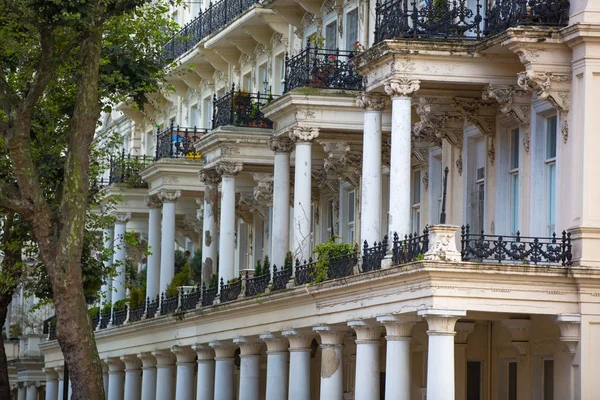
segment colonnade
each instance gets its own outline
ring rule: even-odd
[[[266,399],[310,400],[311,396],[311,354],[314,350],[313,340],[317,339],[321,347],[320,400],[344,399],[344,356],[343,347],[354,330],[356,338],[356,379],[354,398],[358,400],[375,400],[380,398],[380,372],[379,351],[382,329],[386,332],[386,367],[385,398],[391,400],[410,399],[411,367],[411,331],[417,320],[417,315],[383,315],[371,321],[355,320],[339,325],[322,325],[301,329],[287,329],[280,332],[269,332],[256,336],[251,336],[187,346],[175,346],[171,348],[104,359],[105,385],[108,400],[187,400],[192,399],[229,400],[235,398],[242,400],[259,400],[260,357],[263,346],[266,346],[267,361],[266,376]],[[458,319],[467,315],[463,310],[424,310],[418,314],[427,321],[429,341],[427,382],[428,400],[454,400],[454,328]],[[52,390],[47,390],[46,400],[57,400],[63,386],[62,375],[58,369],[46,369]],[[239,387],[234,386],[235,354],[239,348]]]

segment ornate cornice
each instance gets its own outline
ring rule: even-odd
[[[519,72],[517,81],[519,86],[525,90],[530,90],[536,93],[537,97],[541,100],[549,101],[553,106],[562,111],[568,111],[570,103],[570,87],[572,76],[570,73],[536,72],[529,71]]]
[[[451,113],[444,110],[446,108],[441,104],[434,104],[436,98],[431,98],[421,97],[419,102],[415,108],[420,120],[413,125],[413,136],[416,141],[429,141],[435,145],[441,146],[442,139],[446,139],[451,145],[462,148],[464,125],[464,118],[455,112]]]
[[[270,149],[276,153],[291,153],[294,148],[294,142],[287,136],[274,136],[270,138],[269,145]]]
[[[270,206],[272,202],[273,194],[273,174],[261,173],[256,173],[252,175],[254,179],[258,184],[258,185],[254,187],[253,195],[255,203],[262,206]]]
[[[243,163],[225,161],[221,161],[216,167],[216,171],[219,175],[229,177],[234,177],[242,171],[243,167]]]
[[[487,100],[495,100],[499,105],[499,109],[502,113],[513,117],[522,123],[529,123],[531,114],[531,106],[529,97],[526,90],[510,85],[497,85],[489,84],[482,93],[482,99]],[[516,100],[522,100],[519,102]]]
[[[411,97],[416,91],[420,89],[420,81],[412,79],[406,76],[401,77],[392,78],[384,87],[386,93],[393,98],[394,97]]]
[[[495,111],[490,104],[478,99],[456,97],[453,101],[454,107],[463,118],[469,123],[476,126],[482,134],[489,135],[495,135],[496,124]]]
[[[362,92],[356,97],[356,102],[357,106],[365,110],[372,111],[383,111],[387,106],[389,101],[389,97],[383,94],[374,92]]]

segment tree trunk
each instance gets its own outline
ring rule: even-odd
[[[8,362],[5,350],[4,343],[4,338],[0,333],[0,399],[11,399],[10,392],[10,386],[8,370]],[[3,327],[5,323],[9,304],[12,298],[12,290],[9,297],[8,294],[2,294],[0,297],[0,327]]]

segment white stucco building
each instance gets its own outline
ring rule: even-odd
[[[173,11],[173,17],[185,28],[165,46],[170,90],[150,95],[143,111],[125,104],[103,120],[103,133],[117,131],[124,139],[105,178],[105,196],[123,196],[115,214],[115,227],[104,232],[105,245],[114,248],[114,262],[132,258],[139,264],[147,247],[146,304],[103,315],[97,322],[96,340],[105,368],[105,386],[109,400],[235,400],[381,399],[392,400],[594,400],[600,394],[600,179],[600,107],[600,4],[589,0],[506,0],[410,1],[224,0]],[[174,275],[176,250],[202,251],[202,280],[173,297],[163,295]],[[46,400],[56,400],[64,392],[63,357],[55,339],[42,345],[47,373]],[[333,237],[358,249],[329,259],[325,269],[310,260],[317,245]],[[112,303],[127,298],[124,268],[103,289]],[[254,266],[267,256],[277,268],[254,278]],[[126,249],[121,239],[126,231],[136,231],[140,249]],[[218,286],[208,285],[213,273],[222,281]],[[285,265],[288,251],[297,263]]]

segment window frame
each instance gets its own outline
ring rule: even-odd
[[[544,155],[543,159],[544,165],[545,195],[546,200],[545,207],[545,218],[547,234],[550,236],[556,231],[556,208],[557,192],[556,188],[557,182],[557,162],[558,140],[558,115],[555,113],[544,118]],[[549,157],[548,155],[548,151],[550,128],[549,121],[553,119],[554,121],[554,154]]]
[[[344,16],[345,27],[344,32],[343,38],[345,46],[345,50],[350,51],[352,50],[355,42],[359,41],[360,33],[359,27],[360,23],[359,7],[357,6],[353,7],[346,12]],[[351,13],[356,13],[356,38],[349,42],[349,34],[350,30],[349,28],[351,25],[349,21],[349,17]]]
[[[519,202],[520,198],[520,158],[520,129],[518,126],[508,129],[509,137],[508,167],[509,183],[508,187],[509,203],[509,210],[510,220],[509,220],[511,235],[515,235],[519,230],[519,220],[520,206]]]

